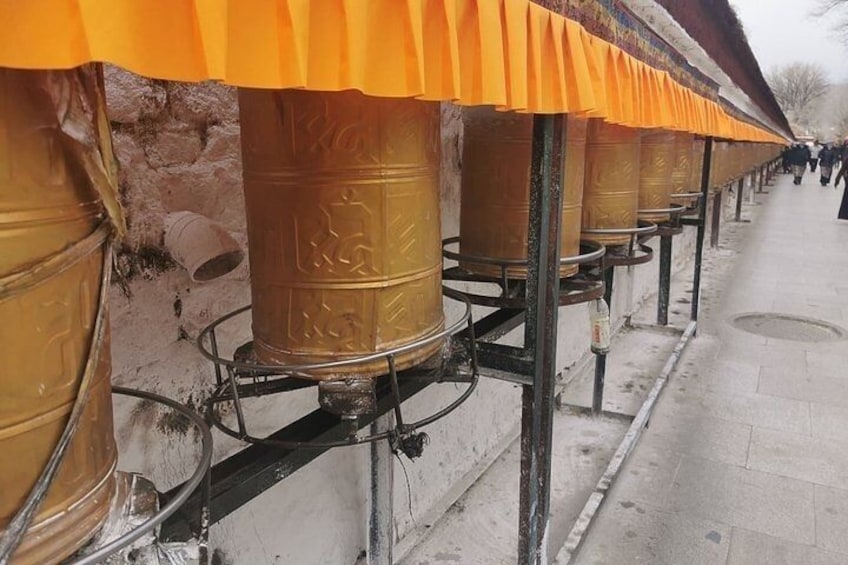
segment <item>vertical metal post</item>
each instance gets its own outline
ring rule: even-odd
[[[699,209],[696,243],[694,273],[692,302],[691,309],[691,320],[698,321],[700,301],[701,271],[702,267],[703,253],[706,225],[706,205],[710,187],[709,180],[712,159],[713,137],[707,137],[705,143],[701,184],[701,205]]]
[[[659,277],[659,284],[657,310],[657,325],[664,326],[668,324],[668,316],[670,296],[671,271],[672,253],[672,243],[673,239],[671,235],[661,235],[660,240]]]
[[[606,362],[607,354],[603,353],[596,354],[593,396],[592,403],[592,415],[599,415],[602,411],[605,380]],[[604,272],[605,290],[604,299],[609,307],[612,308],[612,295],[614,282],[615,266],[604,266]]]
[[[742,201],[744,189],[744,184],[745,178],[744,176],[738,180],[737,188],[735,216],[735,222],[741,222],[742,208]]]
[[[722,195],[725,187],[721,187],[714,195],[713,200],[712,218],[710,236],[710,244],[711,248],[717,248],[719,239],[722,210]]]
[[[367,553],[368,565],[393,565],[393,556],[394,529],[393,522],[393,476],[394,462],[389,442],[385,441],[370,442],[370,504],[368,549]],[[381,433],[390,430],[392,423],[392,415],[388,413],[379,417],[371,424],[370,429],[371,434]]]
[[[762,193],[763,191],[764,180],[765,172],[765,166],[761,166],[759,170],[759,175],[758,182],[757,193]]]
[[[554,394],[559,286],[560,243],[565,127],[565,115],[534,116],[533,127],[530,190],[530,217],[528,251],[527,307],[525,329],[525,349],[532,356],[534,365],[533,386],[522,386],[522,421],[518,564],[523,565],[546,565],[549,520],[552,426],[554,410]]]

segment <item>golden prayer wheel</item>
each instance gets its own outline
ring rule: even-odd
[[[662,130],[645,130],[642,135],[641,142],[638,209],[639,207],[639,218],[653,222],[664,222],[670,219],[670,213],[656,211],[669,209],[671,204],[672,178],[676,154],[676,138],[674,132]]]
[[[697,138],[693,140],[692,151],[692,169],[691,167],[692,176],[689,184],[692,186],[692,192],[702,192],[702,178],[704,166],[705,140],[702,138]]]
[[[460,252],[465,255],[510,260],[526,260],[528,247],[532,121],[531,115],[497,111],[483,107],[463,110],[464,131],[463,144],[461,197]],[[564,161],[565,173],[563,196],[561,240],[561,257],[578,256],[580,247],[580,222],[582,202],[587,119],[568,116],[566,129],[567,135]],[[501,267],[468,261],[459,263],[464,269],[478,274],[501,277]],[[525,279],[528,269],[522,265],[507,268],[507,277]],[[579,265],[561,265],[560,277],[571,276],[577,272]]]
[[[3,384],[0,409],[0,534],[23,504],[59,440],[76,397],[91,344],[98,305],[103,255],[102,247],[95,245],[65,268],[43,273],[34,284],[0,293],[0,380]],[[0,278],[23,272],[93,233],[102,217],[100,200],[60,129],[58,104],[69,102],[66,98],[88,96],[76,87],[79,80],[93,79],[92,67],[66,71],[47,72],[0,69]],[[61,561],[91,538],[107,516],[114,487],[116,452],[112,429],[109,341],[103,346],[87,404],[69,448],[43,503],[12,559],[13,564],[37,564]],[[84,100],[88,108],[96,107],[97,100]]]
[[[677,194],[690,194],[698,192],[698,184],[692,182],[693,178],[693,151],[694,135],[683,132],[675,132],[675,139],[672,171],[671,174],[671,189],[672,195]],[[690,198],[672,198],[672,204],[691,206],[698,198],[688,197]]]
[[[715,142],[713,145],[713,150],[710,177],[710,184],[712,192],[718,192],[728,183],[729,155],[729,148],[727,142]]]
[[[586,155],[582,226],[582,230],[633,229],[637,228],[637,215],[639,199],[640,153],[641,130],[607,123],[598,118],[589,119],[586,147]],[[630,242],[631,234],[600,234],[589,232],[583,236],[606,245],[624,245]]]
[[[439,200],[440,148],[440,105],[417,100],[368,97],[355,91],[333,92],[243,89],[239,90],[245,196],[250,257],[254,348],[258,361],[268,364],[309,364],[345,360],[406,345],[439,332],[444,324],[441,289],[441,253]],[[374,376],[387,373],[387,362],[381,360],[310,372],[309,377],[319,380]],[[396,356],[395,364],[398,371],[428,358],[444,344],[439,340]]]

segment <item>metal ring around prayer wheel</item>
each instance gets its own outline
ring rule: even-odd
[[[491,108],[466,108],[463,112],[464,123],[461,196],[460,251],[463,255],[506,260],[527,260],[530,196],[530,174],[532,123],[532,115],[496,111]],[[587,119],[567,116],[561,239],[561,258],[571,257],[579,254],[586,133]],[[472,273],[501,278],[501,268],[491,263],[460,261],[460,266]],[[506,268],[508,278],[527,279],[527,267],[517,265]],[[567,277],[577,273],[579,265],[562,263],[559,276]]]
[[[437,333],[444,325],[441,288],[440,216],[439,212],[440,114],[439,104],[411,99],[369,97],[355,91],[334,92],[240,89],[239,95],[252,298],[255,355],[261,363],[282,365],[303,364],[353,358],[397,347]],[[339,369],[315,371],[307,376],[316,380],[367,378],[387,373],[387,362],[382,359]],[[398,356],[394,363],[398,371],[429,358],[444,345],[443,339]]]
[[[618,233],[603,234],[596,231],[606,229],[615,230],[636,228],[639,193],[640,155],[641,130],[607,123],[593,117],[589,122],[587,137],[583,205],[582,230],[592,230],[592,234],[584,232],[584,237],[607,246],[628,244],[632,236]]]
[[[100,292],[103,257],[102,237],[57,268],[44,268],[25,285],[0,285],[0,352],[0,378],[4,384],[0,404],[0,533],[20,508],[44,468],[63,431],[80,384],[92,339]],[[16,278],[42,261],[91,236],[103,218],[99,196],[70,147],[73,142],[61,129],[58,105],[96,107],[97,103],[81,85],[95,79],[93,66],[66,71],[28,71],[0,69],[0,280]],[[13,565],[58,562],[83,545],[96,532],[108,514],[115,483],[116,449],[113,434],[108,332],[89,391],[88,401],[65,457],[37,513],[12,558]]]

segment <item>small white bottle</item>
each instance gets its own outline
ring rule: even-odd
[[[608,353],[610,345],[610,311],[604,299],[597,299],[591,307],[590,313],[591,331],[591,349],[594,354],[604,354]]]

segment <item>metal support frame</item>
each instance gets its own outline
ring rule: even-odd
[[[369,535],[367,556],[369,565],[393,565],[393,558],[394,526],[393,515],[394,465],[392,451],[389,442],[371,442],[370,447],[370,497],[369,520]],[[371,425],[371,434],[376,435],[393,429],[392,414],[386,414],[377,418]]]
[[[738,181],[737,188],[737,192],[735,204],[735,221],[740,222],[742,221],[741,217],[742,213],[742,201],[743,197],[745,176],[743,175]]]
[[[710,185],[709,181],[712,159],[713,141],[713,137],[706,137],[704,150],[701,183],[702,204],[699,211],[697,225],[696,245],[691,313],[691,321],[697,321],[699,313],[700,299],[701,274],[703,258],[703,251],[706,227],[706,204],[709,193]]]
[[[672,254],[672,246],[673,239],[671,235],[661,235],[660,242],[659,273],[659,282],[657,312],[657,324],[665,327],[668,323],[668,318],[670,295]]]
[[[764,184],[765,180],[765,173],[766,165],[761,165],[759,169],[759,174],[757,184],[757,188],[756,193],[761,194],[766,192],[763,189]]]
[[[566,125],[564,114],[554,115],[537,115],[533,117],[528,255],[527,305],[525,331],[525,347],[533,361],[533,384],[522,386],[522,422],[518,565],[547,565],[547,546],[549,522],[552,428],[555,407],[554,390],[558,310],[561,215]]]
[[[603,397],[605,378],[607,353],[596,353],[592,408],[592,414],[596,416],[602,413]],[[615,266],[610,266],[604,270],[605,290],[604,300],[611,309],[611,304],[614,282]]]

